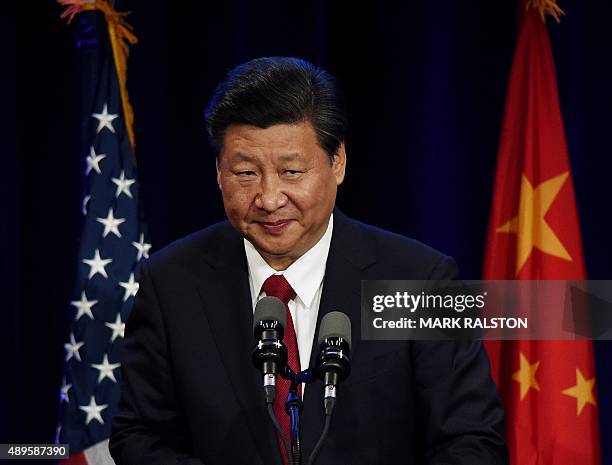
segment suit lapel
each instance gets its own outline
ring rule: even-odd
[[[273,429],[266,410],[262,386],[261,376],[251,362],[251,353],[253,342],[253,334],[252,330],[253,314],[248,276],[248,269],[241,237],[228,225],[227,232],[223,239],[225,243],[220,245],[214,250],[205,252],[206,258],[216,269],[216,276],[214,281],[207,279],[200,282],[200,294],[207,308],[206,315],[210,324],[217,348],[232,386],[234,394],[246,417],[247,424],[264,464],[282,464]]]
[[[360,300],[362,271],[376,260],[362,236],[360,228],[337,209],[334,212],[334,228],[326,268],[314,339],[311,353],[310,366],[314,368],[319,349],[317,342],[321,320],[323,316],[332,311],[340,311],[348,315],[351,321],[351,334],[352,338],[351,359],[359,352],[360,326],[361,321],[360,310]],[[308,454],[313,450],[324,424],[323,399],[323,386],[321,380],[308,385],[305,396],[302,417],[302,445],[304,454]],[[343,390],[340,386],[339,396]],[[309,458],[305,455],[304,459]]]

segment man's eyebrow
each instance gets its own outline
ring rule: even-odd
[[[236,156],[239,160],[240,161],[246,161],[250,162],[255,161],[255,157],[251,156],[251,155],[239,152],[236,152]]]
[[[279,160],[284,161],[291,161],[302,158],[302,156],[301,152],[289,152],[291,153],[286,153],[279,156]]]
[[[297,151],[295,152],[290,152],[282,154],[278,156],[279,161],[289,161],[298,160],[302,158],[301,152]],[[255,162],[257,159],[253,156],[246,153],[236,152],[235,155],[238,161]]]

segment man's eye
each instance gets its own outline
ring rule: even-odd
[[[302,173],[302,171],[296,170],[285,170],[285,173],[289,175],[297,175]]]
[[[236,173],[238,176],[245,177],[256,175],[254,171],[245,170],[247,171],[240,171]]]

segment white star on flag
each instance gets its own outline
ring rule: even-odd
[[[78,311],[75,319],[78,320],[81,316],[86,315],[90,317],[93,321],[94,317],[91,308],[98,303],[98,300],[94,300],[90,301],[87,298],[85,291],[82,291],[81,296],[81,301],[73,301],[69,303],[76,307]]]
[[[125,327],[125,323],[121,322],[121,316],[118,312],[114,323],[110,323],[106,322],[105,325],[112,330],[111,343],[118,337],[124,338]]]
[[[116,195],[116,199],[123,193],[129,197],[129,198],[133,198],[132,194],[129,187],[137,181],[135,179],[131,179],[125,178],[125,172],[122,170],[119,178],[112,178],[112,182],[117,185]]]
[[[87,214],[87,205],[91,198],[91,195],[88,195],[83,198],[82,207],[81,211],[85,217]]]
[[[90,423],[94,419],[98,421],[102,424],[104,424],[101,414],[102,410],[103,410],[109,406],[107,404],[99,405],[96,404],[94,396],[92,395],[89,405],[79,406],[79,410],[80,409],[86,412],[87,416],[85,421],[86,425]]]
[[[99,133],[102,129],[106,127],[113,133],[115,132],[114,128],[112,125],[112,121],[118,117],[118,114],[108,114],[107,104],[105,103],[103,108],[102,113],[93,113],[92,116],[98,120],[98,125],[96,133]]]
[[[103,379],[108,378],[115,383],[117,382],[113,372],[113,370],[119,367],[121,363],[115,363],[111,364],[108,360],[108,357],[105,353],[103,361],[101,364],[92,364],[90,365],[99,371],[98,382],[99,384]]]
[[[139,283],[134,280],[134,273],[131,273],[128,282],[120,282],[119,285],[125,289],[124,297],[123,300],[124,302],[128,300],[130,296],[136,296],[137,292],[139,288]]]
[[[108,156],[104,154],[96,154],[93,146],[91,146],[90,155],[86,157],[87,167],[85,173],[87,176],[91,171],[92,169],[101,175],[101,170],[99,165],[100,161]]]
[[[66,361],[68,361],[74,356],[77,360],[81,361],[81,357],[79,351],[79,350],[84,344],[84,342],[79,342],[77,343],[75,339],[74,334],[70,333],[70,339],[69,343],[63,344],[66,351]]]
[[[63,378],[60,396],[62,401],[69,402],[69,398],[68,393],[70,389],[73,386],[70,384],[66,384],[66,380],[67,379]]]
[[[125,219],[121,218],[114,218],[113,208],[110,208],[106,218],[97,218],[97,221],[105,226],[103,234],[103,237],[106,237],[111,232],[120,238],[122,237],[120,232],[118,226],[126,221]]]
[[[89,274],[88,279],[90,279],[98,273],[102,275],[106,278],[109,278],[104,267],[113,261],[112,259],[101,259],[98,249],[95,249],[95,253],[93,259],[83,259],[82,262],[90,266],[90,270]]]
[[[149,258],[149,251],[152,246],[151,244],[147,243],[145,243],[144,238],[144,233],[141,233],[139,242],[132,242],[132,244],[138,251],[137,257],[137,261],[141,260],[142,257]]]

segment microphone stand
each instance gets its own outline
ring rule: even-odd
[[[285,411],[290,416],[291,426],[291,432],[290,436],[292,461],[293,465],[301,465],[301,453],[300,430],[300,420],[303,404],[298,392],[298,384],[295,379],[292,379],[288,397],[285,403]]]
[[[309,368],[296,374],[287,365],[286,372],[282,375],[291,381],[288,397],[285,403],[285,412],[289,415],[291,423],[291,456],[289,459],[292,465],[301,465],[301,458],[300,422],[303,405],[303,402],[299,395],[298,386],[303,383],[311,383],[315,378],[315,371]]]

